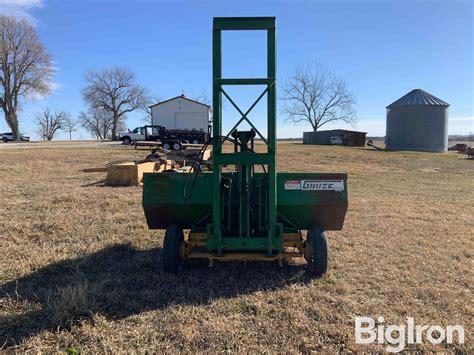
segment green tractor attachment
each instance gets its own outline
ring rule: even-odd
[[[163,251],[163,266],[166,272],[177,272],[186,259],[201,258],[209,259],[210,265],[215,261],[243,260],[248,261],[271,261],[303,256],[308,261],[308,272],[318,277],[326,272],[328,254],[325,230],[341,230],[348,205],[346,174],[314,173],[276,173],[276,42],[274,17],[231,17],[227,18],[214,18],[213,35],[213,131],[212,138],[203,148],[212,143],[213,151],[213,172],[202,172],[197,161],[191,173],[176,173],[144,174],[143,185],[143,206],[149,229],[166,229]],[[222,78],[221,33],[228,30],[263,30],[267,32],[267,78]],[[223,88],[230,85],[259,85],[266,88],[246,112],[241,110]],[[267,96],[267,137],[263,136],[248,116],[250,112],[265,95]],[[242,117],[226,135],[222,135],[222,95],[226,97]],[[255,152],[254,141],[257,136],[264,143],[266,152]],[[252,128],[247,131],[239,131],[238,126],[245,121]],[[222,170],[230,165],[234,168],[229,172]],[[233,149],[222,149],[225,144]],[[308,230],[305,236],[301,230]]]

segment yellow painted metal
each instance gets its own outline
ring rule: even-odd
[[[206,240],[207,236],[207,233],[199,233],[193,232],[195,233],[189,233],[189,239],[187,240],[198,241]]]
[[[284,233],[283,238],[283,246],[286,247],[292,247],[301,250],[303,249],[303,245],[304,243],[303,238],[301,232],[296,232],[298,233]]]
[[[298,252],[281,252],[275,255],[271,256],[267,256],[262,253],[228,253],[223,256],[216,256],[213,254],[207,252],[195,253],[194,252],[187,255],[188,258],[203,258],[215,260],[220,261],[273,261],[277,260],[293,258],[302,256],[302,253]]]
[[[188,249],[190,250],[194,248],[201,248],[206,247],[207,243],[206,242],[207,234],[205,233],[189,233],[187,244]]]
[[[206,241],[189,241],[188,244],[189,248],[200,247],[206,247]]]
[[[261,253],[253,253],[249,252],[243,253],[226,253],[222,256],[217,256],[207,251],[195,251],[194,248],[205,248],[207,235],[206,233],[190,232],[187,239],[183,244],[181,255],[183,258],[196,259],[201,258],[208,259],[212,262],[213,260],[224,261],[273,261],[306,256],[307,252],[305,246],[306,245],[301,232],[289,233],[283,233],[283,244],[286,250],[271,256]]]

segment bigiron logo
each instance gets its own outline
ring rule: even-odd
[[[439,344],[444,342],[447,344],[453,344],[455,337],[460,344],[464,344],[465,338],[464,328],[460,325],[449,325],[445,327],[438,325],[416,325],[413,317],[406,317],[406,324],[384,324],[384,317],[377,317],[377,323],[372,317],[355,317],[355,344],[369,344],[374,343],[383,344],[387,344],[386,352],[402,352],[407,344],[421,344],[426,341],[432,344]]]

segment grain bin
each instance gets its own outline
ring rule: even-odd
[[[449,104],[442,100],[420,89],[415,89],[386,107],[387,111],[386,120],[386,134],[385,141],[387,150],[409,150],[418,151],[441,152],[447,151],[448,139],[448,110]]]

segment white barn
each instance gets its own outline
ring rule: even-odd
[[[184,129],[193,130],[193,129],[207,132],[210,123],[211,115],[211,106],[197,101],[186,98],[184,94],[150,106],[151,110],[151,121],[152,125],[159,125],[164,127],[167,129]]]

